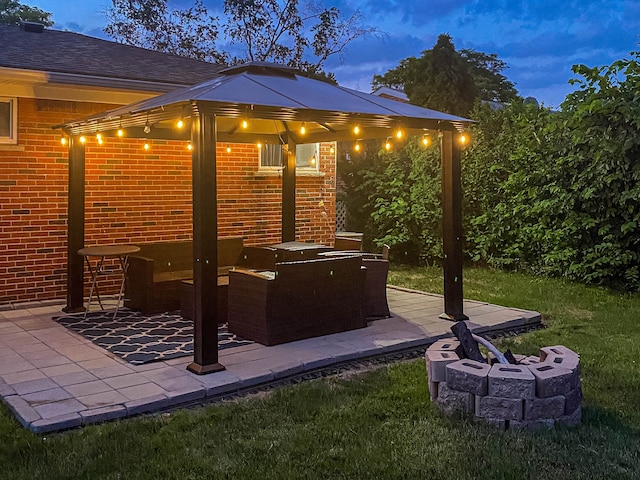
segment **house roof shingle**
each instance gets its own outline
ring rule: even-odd
[[[67,31],[62,31],[46,29],[41,33],[25,31],[18,26],[8,25],[0,25],[0,67],[37,71],[122,79],[183,85],[192,85],[215,77],[222,66],[197,60],[131,46]]]

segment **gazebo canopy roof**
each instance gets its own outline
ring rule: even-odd
[[[352,139],[379,138],[391,135],[388,130],[400,128],[408,133],[421,134],[429,130],[461,130],[471,120],[353,90],[303,76],[289,67],[261,62],[253,62],[220,71],[217,77],[205,82],[112,110],[57,126],[72,135],[103,133],[107,134],[120,128],[127,129],[127,135],[132,137],[189,139],[188,128],[178,133],[172,124],[180,117],[187,122],[192,115],[202,113],[216,114],[218,126],[218,141],[243,142],[287,143],[291,137],[298,143]],[[358,124],[363,132],[354,135],[351,128]],[[248,129],[241,128],[241,120],[248,120]],[[304,122],[306,132],[303,136],[299,131]]]

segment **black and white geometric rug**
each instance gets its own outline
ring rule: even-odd
[[[147,315],[124,308],[120,308],[114,321],[112,311],[103,311],[89,312],[85,320],[84,313],[52,318],[57,322],[85,337],[97,345],[133,364],[142,364],[154,361],[193,355],[193,322],[180,316],[179,312],[170,312],[151,315]],[[228,332],[225,324],[218,327],[218,349],[224,349],[254,343],[251,341],[240,338]]]

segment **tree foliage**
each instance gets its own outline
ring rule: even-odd
[[[503,109],[495,110],[485,105],[476,105],[470,116],[478,122],[471,129],[472,143],[462,156],[462,174],[464,197],[463,219],[468,259],[497,267],[557,276],[629,290],[640,290],[640,101],[640,61],[636,52],[631,57],[604,67],[574,66],[576,91],[566,97],[559,113],[540,107],[535,103],[516,99]],[[431,161],[410,144],[385,157],[381,165],[354,176],[361,179],[356,188],[369,204],[367,229],[370,236],[418,253],[415,259],[424,263],[438,261],[440,199],[439,166],[435,156]]]
[[[424,149],[416,138],[412,138],[388,152],[375,140],[367,141],[360,153],[343,154],[338,156],[338,169],[345,182],[347,209],[355,218],[348,217],[350,229],[361,229],[366,232],[365,240],[378,247],[384,244],[392,245],[394,259],[414,263],[432,263],[442,256],[441,238],[440,175],[440,156],[438,148]]]
[[[0,0],[0,24],[18,25],[23,21],[40,23],[48,27],[52,26],[54,23],[51,19],[52,14],[37,7],[33,7],[22,4],[16,0]]]
[[[167,4],[167,0],[113,0],[112,5],[105,13],[108,23],[103,31],[119,42],[206,61],[223,63],[227,61],[226,53],[219,51],[216,43],[219,37],[219,18],[210,15],[201,0],[195,0],[192,7],[184,9],[170,9]]]
[[[590,68],[580,65],[574,67],[574,72],[583,78],[574,80],[579,89],[567,97],[559,113],[551,113],[531,106],[521,107],[522,119],[510,128],[503,128],[502,133],[509,133],[509,139],[490,136],[480,149],[487,158],[493,158],[493,168],[506,162],[510,165],[508,173],[489,190],[495,198],[484,206],[483,213],[473,219],[475,230],[471,229],[475,256],[496,265],[504,265],[634,290],[639,288],[640,164],[640,106],[637,101],[637,92],[640,86],[640,70],[635,54],[633,59],[614,62],[611,66]],[[492,116],[504,119],[518,119],[516,108],[512,107],[503,112],[493,112]],[[477,128],[486,130],[486,123],[480,121]],[[481,152],[469,152],[467,160]]]
[[[508,80],[501,72],[508,68],[507,64],[494,53],[489,54],[471,49],[464,49],[460,51],[460,55],[467,63],[471,70],[478,96],[481,100],[505,103],[512,101],[517,97],[517,93],[514,83]]]
[[[510,100],[517,95],[513,83],[507,80],[501,73],[507,65],[494,54],[487,54],[471,50],[456,51],[450,36],[442,33],[433,49],[424,51],[420,58],[410,57],[402,60],[398,66],[382,75],[374,75],[373,84],[374,88],[383,85],[403,90],[413,104],[462,116],[468,115],[477,99],[502,102]]]
[[[547,135],[554,113],[519,100],[513,102],[506,108],[494,110],[485,105],[478,105],[471,114],[478,123],[472,128],[473,143],[465,153],[463,159],[464,218],[468,255],[476,261],[482,261],[494,266],[514,269],[528,267],[535,270],[541,268],[541,254],[547,244],[552,242],[551,236],[557,234],[550,226],[551,220],[547,216],[555,191],[552,169],[554,136]]]
[[[343,17],[337,7],[324,7],[319,3],[309,2],[301,6],[298,0],[224,0],[223,13],[220,17],[210,15],[201,0],[196,0],[192,7],[185,9],[169,8],[166,0],[112,0],[112,6],[105,11],[109,22],[104,32],[119,42],[225,64],[235,64],[250,61],[258,61],[282,63],[322,77],[322,67],[327,58],[334,55],[341,56],[348,44],[356,38],[372,33],[376,30],[363,26],[361,14],[357,11],[349,17]]]

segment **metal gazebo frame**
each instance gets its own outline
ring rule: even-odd
[[[444,284],[444,317],[454,321],[467,319],[463,312],[462,267],[462,194],[460,174],[460,146],[455,137],[471,120],[364,93],[305,77],[285,66],[255,62],[223,70],[218,77],[200,84],[54,127],[63,129],[69,138],[68,242],[67,311],[80,311],[83,307],[83,262],[76,252],[84,246],[85,146],[80,136],[99,133],[106,137],[116,137],[119,129],[126,129],[127,138],[172,139],[192,142],[194,297],[194,359],[187,369],[199,375],[225,369],[218,360],[217,331],[217,214],[216,145],[218,141],[234,143],[270,143],[286,145],[288,154],[283,162],[282,187],[282,242],[295,240],[296,145],[301,143],[388,138],[400,127],[407,135],[421,135],[435,131],[441,133],[443,209]],[[179,119],[185,120],[187,127],[177,131],[172,125]],[[360,126],[360,133],[354,134],[354,125]],[[306,131],[303,137],[299,130],[303,124]],[[241,125],[246,120],[247,129]]]

